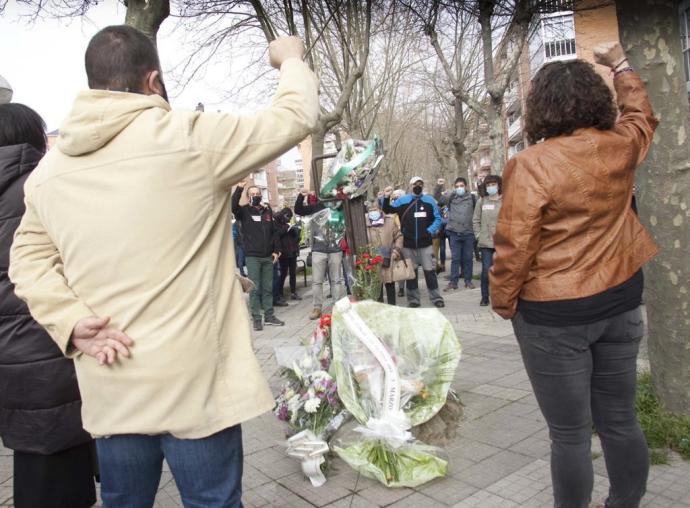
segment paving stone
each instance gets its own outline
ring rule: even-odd
[[[473,466],[462,471],[455,476],[466,483],[474,486],[483,489],[510,474],[520,469],[529,463],[535,460],[531,457],[504,450],[503,450],[478,463]]]
[[[324,506],[344,497],[354,494],[354,490],[345,488],[337,483],[329,483],[320,487],[313,487],[308,479],[305,478],[304,473],[300,472],[279,479],[278,483],[303,499],[317,506]]]
[[[512,501],[506,499],[502,497],[483,490],[474,494],[468,498],[454,505],[455,508],[513,508],[519,506],[519,505]]]
[[[411,495],[395,502],[384,506],[399,508],[415,508],[426,507],[430,508],[451,506],[448,503],[440,502],[432,498],[417,492],[416,492]]]
[[[471,496],[479,490],[478,488],[459,480],[455,477],[433,482],[416,488],[417,491],[433,499],[438,502],[452,505]]]
[[[552,508],[553,502],[549,463],[550,445],[546,426],[531,389],[510,324],[486,308],[479,307],[479,289],[444,294],[447,306],[442,311],[455,328],[462,342],[463,355],[452,385],[460,395],[465,407],[457,438],[443,448],[450,462],[448,476],[413,489],[387,489],[375,481],[362,476],[336,457],[331,461],[327,484],[317,490],[303,477],[298,461],[285,455],[285,426],[269,412],[242,425],[245,465],[243,484],[243,502],[246,507],[299,507],[366,508],[390,506],[424,508],[438,506]],[[257,357],[272,389],[277,393],[282,383],[274,352],[276,346],[297,344],[312,333],[316,323],[306,318],[311,309],[311,292],[299,287],[304,300],[277,310],[278,316],[286,321],[285,327],[268,327],[252,336]],[[641,505],[646,508],[690,508],[690,463],[672,454],[669,466],[653,466],[650,471],[647,494]],[[12,506],[12,451],[0,446],[0,506]],[[168,466],[165,462],[155,506],[165,508],[181,506],[181,500]],[[603,456],[593,459],[595,475],[592,501],[604,501],[608,490],[608,481]],[[595,435],[591,450],[596,454],[602,450]],[[97,506],[101,506],[99,489]]]

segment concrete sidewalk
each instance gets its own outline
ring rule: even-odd
[[[298,462],[286,456],[282,444],[285,428],[271,413],[244,424],[245,469],[243,502],[246,507],[385,507],[551,507],[552,503],[550,482],[548,434],[525,372],[510,324],[480,305],[479,289],[443,293],[447,306],[442,311],[455,327],[463,346],[463,354],[454,383],[465,406],[465,415],[456,439],[446,450],[451,460],[449,476],[414,489],[388,489],[357,474],[338,458],[334,459],[328,482],[322,488],[314,488],[303,478]],[[258,357],[276,393],[281,382],[273,354],[275,346],[294,345],[313,331],[316,323],[307,319],[311,306],[310,289],[299,286],[299,292],[305,299],[277,309],[277,316],[286,321],[286,327],[269,327],[255,335],[255,344]],[[643,507],[690,507],[690,464],[674,456],[670,465],[652,467]],[[10,451],[0,448],[0,506],[12,506],[12,463]],[[171,475],[166,469],[163,474],[156,502],[157,507],[183,506]],[[593,449],[595,476],[594,501],[604,500],[608,486],[604,462],[595,438]],[[423,305],[430,305],[422,287]]]

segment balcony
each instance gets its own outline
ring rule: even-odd
[[[508,129],[508,139],[511,141],[519,141],[522,137],[522,126],[521,117],[518,116],[514,121],[509,124]]]
[[[507,91],[504,97],[504,102],[506,109],[506,113],[512,113],[520,109],[520,102],[519,98],[518,89],[516,85]]]

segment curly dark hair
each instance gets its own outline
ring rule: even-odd
[[[613,127],[617,117],[617,108],[613,99],[613,94],[601,76],[595,72],[594,68],[590,63],[580,60],[574,60],[565,62],[559,61],[546,64],[537,73],[532,81],[531,88],[526,101],[525,128],[530,144],[540,140],[570,134],[579,128],[595,127],[600,130],[608,130]]]

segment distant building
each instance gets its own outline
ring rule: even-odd
[[[59,131],[60,130],[56,129],[46,134],[47,142],[47,149],[49,149],[53,147],[57,141],[57,139],[59,135]]]
[[[314,190],[311,175],[312,147],[312,140],[310,136],[298,144],[298,148],[300,152],[302,167],[300,176],[298,170],[298,180],[303,181],[303,187],[310,190]],[[324,140],[323,154],[328,154],[337,152],[336,145],[336,139],[334,134],[327,134]]]

